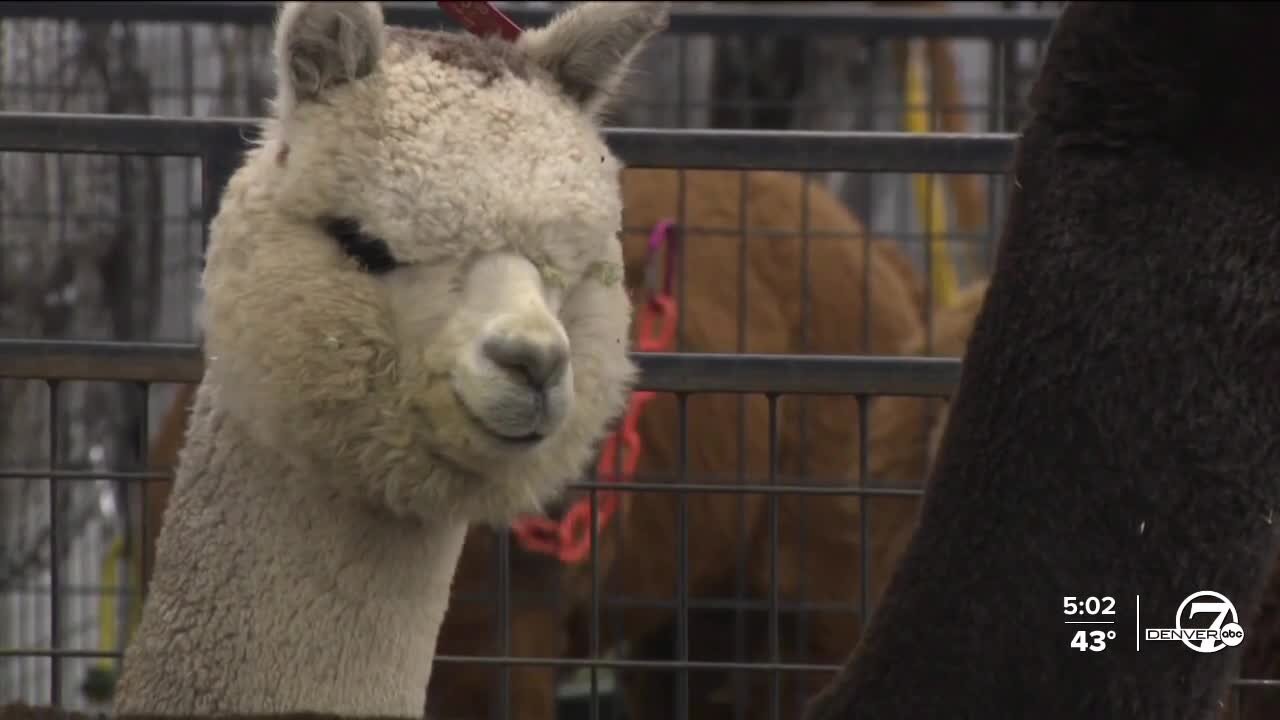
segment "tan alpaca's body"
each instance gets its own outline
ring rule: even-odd
[[[206,369],[192,411],[139,626],[125,654],[115,698],[116,714],[210,715],[321,712],[358,716],[419,717],[459,552],[469,523],[504,523],[555,498],[585,465],[608,424],[621,413],[636,371],[628,356],[630,302],[621,281],[619,165],[600,136],[596,120],[640,47],[666,23],[666,3],[582,3],[514,42],[387,27],[377,3],[285,3],[276,28],[279,93],[260,140],[228,183],[210,233],[201,316]]]
[[[872,406],[870,421],[870,440],[875,450],[876,475],[895,485],[907,483],[909,487],[921,487],[945,424],[947,402],[946,398],[901,396],[877,397]],[[929,329],[923,328],[893,350],[892,354],[905,356],[962,357],[976,317],[985,295],[987,283],[984,279],[971,283],[960,290],[950,306],[933,309]]]

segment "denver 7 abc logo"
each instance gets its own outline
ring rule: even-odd
[[[1238,621],[1237,611],[1232,602],[1218,592],[1204,590],[1194,593],[1186,598],[1178,608],[1175,619],[1175,628],[1146,628],[1145,640],[1179,640],[1190,649],[1202,653],[1215,653],[1227,647],[1235,647],[1244,640],[1244,632]],[[1210,619],[1207,628],[1201,618]]]

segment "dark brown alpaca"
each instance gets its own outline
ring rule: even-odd
[[[881,399],[872,414],[871,423],[874,435],[879,429],[896,440],[882,445],[890,452],[880,457],[890,477],[919,477],[927,474],[927,466],[922,462],[920,448],[928,444],[928,462],[932,462],[947,421],[947,404],[941,401],[895,397]],[[1257,619],[1249,628],[1240,675],[1246,679],[1274,681],[1280,679],[1280,571],[1273,569]],[[974,320],[984,298],[987,285],[985,281],[975,283],[960,293],[954,306],[935,312],[933,324],[933,355],[962,356],[972,330]],[[1270,686],[1247,685],[1227,695],[1220,716],[1223,720],[1272,720],[1280,716],[1280,689]],[[926,348],[922,337],[913,339],[903,350],[904,355],[925,354]],[[928,432],[920,431],[922,416]]]
[[[1280,5],[1269,3],[1098,3],[1068,5],[1051,39],[1015,161],[1012,201],[990,286],[974,328],[916,532],[862,640],[838,678],[810,705],[809,719],[1034,717],[1046,720],[1198,719],[1215,716],[1244,648],[1199,654],[1176,642],[1136,642],[1135,596],[1141,596],[1142,627],[1172,627],[1179,604],[1197,590],[1214,590],[1233,600],[1248,633],[1276,554],[1280,497],[1280,282],[1280,138],[1273,133],[1280,97],[1273,87],[1280,65],[1268,42],[1280,26]],[[1072,650],[1063,616],[1064,596],[1114,596],[1118,636],[1103,653]]]

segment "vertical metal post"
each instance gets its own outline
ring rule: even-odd
[[[50,584],[51,596],[50,619],[50,703],[55,706],[61,706],[62,690],[62,668],[60,651],[62,638],[61,605],[62,576],[61,559],[63,551],[61,541],[62,531],[58,498],[60,489],[57,474],[61,450],[58,431],[60,410],[58,398],[59,381],[48,381],[49,455],[48,466],[50,529],[49,543],[50,547]]]

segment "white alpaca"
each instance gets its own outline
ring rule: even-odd
[[[557,495],[586,465],[608,422],[621,413],[635,373],[627,354],[630,308],[621,279],[619,165],[599,136],[597,118],[639,48],[666,24],[667,3],[583,3],[515,42],[387,27],[377,3],[285,3],[275,31],[279,93],[262,139],[230,181],[215,220],[203,279],[206,370],[157,551],[157,565],[140,626],[125,656],[115,712],[184,715],[317,711],[356,716],[421,716],[438,631],[467,523],[503,523]]]

